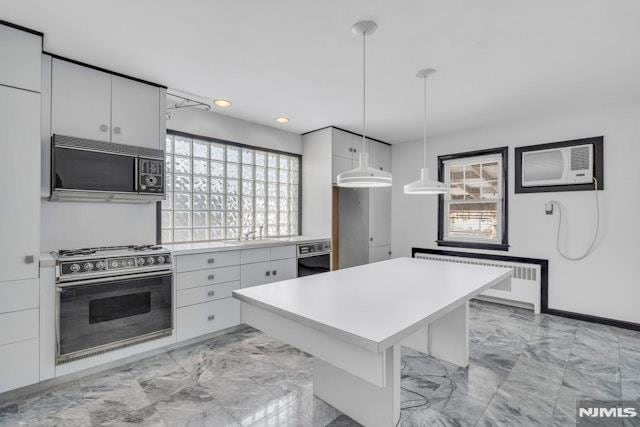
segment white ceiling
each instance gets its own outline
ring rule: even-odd
[[[399,142],[422,137],[421,82],[414,77],[417,70],[428,66],[439,70],[432,80],[431,134],[437,134],[592,105],[640,99],[638,40],[640,36],[640,0],[545,0],[525,1],[503,0],[314,0],[188,0],[121,0],[99,1],[77,0],[0,0],[0,18],[45,32],[48,51],[208,97],[232,99],[233,106],[222,113],[300,133],[330,125],[360,131],[361,41],[349,31],[353,23],[364,18],[376,20],[380,28],[368,40],[368,134],[389,142]],[[288,125],[277,125],[273,119],[280,114],[292,119]]]

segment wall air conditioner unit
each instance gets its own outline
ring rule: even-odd
[[[522,187],[528,187],[593,183],[593,144],[588,144],[539,150],[527,151],[522,153]]]

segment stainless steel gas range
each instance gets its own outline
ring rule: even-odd
[[[62,250],[53,253],[56,263],[56,285],[57,291],[56,314],[57,349],[56,365],[106,352],[119,348],[170,335],[173,329],[172,290],[172,262],[170,252],[161,246],[143,245]]]

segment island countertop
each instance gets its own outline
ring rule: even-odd
[[[405,337],[429,323],[432,318],[437,318],[487,289],[511,277],[513,270],[509,268],[454,264],[410,258],[398,258],[390,260],[233,291],[233,297],[243,302],[319,330],[371,351],[379,352],[399,342]]]

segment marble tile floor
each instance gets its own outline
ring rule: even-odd
[[[534,315],[531,311],[489,303],[473,301],[471,305],[470,326],[471,364],[466,370],[408,349],[403,349],[402,370],[402,406],[400,426],[575,426],[575,403],[577,399],[635,400],[640,398],[640,333],[546,315]],[[0,425],[58,426],[240,426],[352,426],[358,423],[312,395],[312,357],[247,326],[241,330],[74,381],[16,401],[0,403]],[[612,425],[637,425],[628,421]]]

